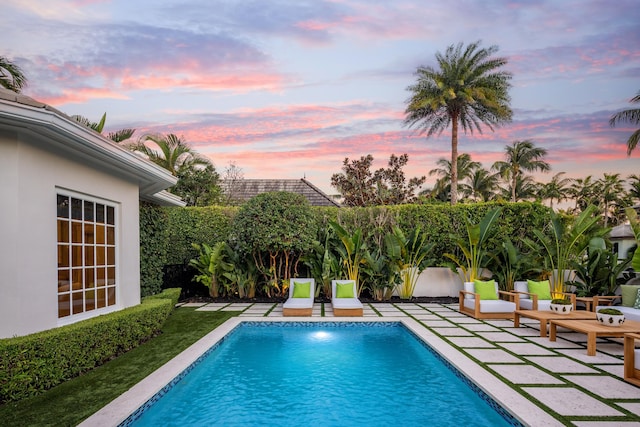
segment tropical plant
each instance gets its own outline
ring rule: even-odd
[[[133,148],[148,157],[150,161],[160,166],[169,171],[172,175],[177,176],[186,169],[191,169],[197,166],[206,166],[212,164],[209,160],[201,156],[190,147],[186,143],[183,139],[171,133],[166,135],[144,135]],[[144,144],[148,141],[153,142],[161,151],[157,151]]]
[[[540,273],[540,269],[535,267],[535,259],[531,254],[522,252],[512,241],[509,237],[505,237],[498,250],[491,257],[489,268],[496,276],[501,290],[508,291],[513,290],[515,281],[527,278],[535,273]]]
[[[580,261],[574,260],[571,261],[571,266],[575,272],[576,276],[579,280],[568,282],[568,284],[575,286],[577,296],[613,295],[616,288],[620,285],[625,283],[629,278],[624,274],[631,261],[630,257],[619,262],[617,254],[606,248],[594,247],[590,245],[587,256]]]
[[[546,171],[550,170],[550,165],[543,159],[547,152],[544,148],[535,147],[533,141],[527,140],[515,141],[510,145],[505,146],[505,151],[506,161],[497,161],[493,164],[492,168],[500,173],[503,178],[510,182],[511,194],[511,201],[515,202],[518,200],[516,191],[518,179],[522,176],[523,172]]]
[[[464,194],[475,201],[487,201],[492,199],[495,195],[496,190],[498,187],[498,175],[481,167],[474,170],[471,176],[467,178],[466,184],[469,190]]]
[[[106,119],[106,111],[101,118],[99,122],[94,122],[87,118],[83,116],[79,115],[75,115],[71,117],[74,120],[83,125],[92,129],[97,132],[102,134],[105,125]],[[132,137],[136,129],[126,128],[117,131],[108,133],[106,137],[114,142],[119,143],[128,140]],[[137,146],[133,145],[129,147],[133,149]]]
[[[622,204],[621,201],[624,190],[624,184],[619,174],[610,174],[604,173],[603,178],[598,180],[599,196],[600,206],[603,210],[604,220],[604,226],[606,227],[610,221],[617,223],[617,217],[615,214],[616,208]]]
[[[329,221],[330,225],[343,245],[335,247],[340,256],[342,265],[346,270],[347,279],[356,281],[357,287],[357,292],[359,297],[362,289],[362,285],[359,281],[359,271],[360,267],[365,261],[365,255],[367,251],[367,246],[363,236],[361,228],[357,228],[353,233],[349,233],[338,223],[334,221]]]
[[[542,250],[545,254],[545,258],[553,274],[552,296],[560,299],[565,291],[565,272],[571,265],[571,261],[577,259],[587,247],[589,240],[589,233],[594,231],[594,227],[598,221],[598,217],[593,215],[598,209],[593,205],[589,205],[582,213],[567,224],[562,219],[558,214],[552,211],[550,222],[547,230],[532,229],[536,241],[527,238],[523,241],[534,250]],[[591,237],[605,234],[608,230],[600,230]]]
[[[231,265],[227,263],[225,259],[227,254],[225,242],[218,242],[212,247],[206,244],[201,245],[194,243],[192,245],[199,253],[198,257],[189,261],[189,265],[195,268],[200,273],[192,279],[204,285],[209,289],[209,293],[211,297],[216,298],[220,295],[219,279],[223,272],[230,269]]]
[[[316,286],[316,298],[322,292],[326,298],[331,298],[331,281],[337,277],[340,272],[340,263],[332,250],[333,244],[328,229],[324,237],[324,243],[314,242],[312,249],[304,254],[303,253],[302,259],[309,269],[311,275],[320,286]]]
[[[509,106],[510,99],[508,92],[510,85],[511,73],[501,70],[507,63],[507,58],[492,57],[498,50],[497,45],[486,48],[480,48],[480,40],[464,48],[463,44],[451,45],[447,48],[444,55],[439,52],[435,54],[439,69],[430,66],[418,68],[416,72],[417,82],[407,88],[411,95],[407,102],[404,124],[410,127],[417,126],[421,134],[427,133],[427,137],[440,134],[451,126],[451,204],[456,204],[458,197],[457,193],[458,181],[457,159],[458,155],[458,133],[460,126],[464,132],[473,134],[474,129],[482,134],[481,123],[493,131],[494,127],[510,121],[513,113]]]
[[[412,297],[414,292],[418,276],[425,268],[433,263],[432,259],[426,258],[433,249],[434,244],[427,241],[428,237],[427,234],[422,232],[420,226],[413,228],[407,235],[397,226],[393,226],[392,233],[385,235],[385,246],[391,262],[395,262],[399,273],[401,277],[400,283],[397,287],[398,295],[403,299],[408,299]]]
[[[370,289],[372,297],[378,301],[387,300],[391,298],[394,289],[400,281],[400,276],[398,273],[397,263],[393,262],[379,249],[372,253],[367,251],[364,256],[365,262],[361,267],[360,275],[363,286]]]
[[[226,287],[226,293],[229,294],[237,293],[240,298],[255,298],[256,286],[258,275],[258,271],[251,258],[246,257],[239,251],[233,249],[228,243],[225,247],[227,260],[226,267],[222,273],[224,279],[223,283]]]
[[[466,230],[466,239],[459,236],[450,236],[456,243],[463,256],[463,260],[453,253],[446,253],[443,255],[451,260],[456,264],[452,268],[460,268],[465,282],[470,282],[480,278],[481,269],[487,265],[488,261],[488,254],[485,245],[491,235],[493,226],[500,216],[502,209],[501,207],[497,207],[486,213],[479,223],[474,223],[468,218],[466,218],[465,226]]]
[[[27,83],[27,79],[22,70],[19,66],[4,56],[0,56],[0,86],[13,92],[20,93]]]
[[[613,115],[610,120],[609,123],[611,127],[615,127],[616,124],[623,122],[627,122],[636,126],[640,125],[640,108],[633,109],[629,109],[621,111]],[[640,139],[640,129],[636,129],[631,135],[627,141],[627,153],[629,157],[634,149],[635,149]],[[632,103],[640,103],[640,92],[629,101]]]
[[[452,174],[451,161],[441,157],[436,163],[439,167],[429,171],[428,176],[436,175],[438,179],[432,192],[432,196],[439,199],[446,200],[450,198],[451,184],[451,178]],[[473,161],[468,153],[462,153],[457,158],[457,168],[459,193],[467,194],[471,191],[464,182],[459,182],[471,178],[475,170],[481,168],[481,163]]]
[[[640,272],[640,219],[636,211],[632,208],[628,207],[625,211],[631,227],[635,236],[636,244],[636,248],[631,258],[631,266],[636,272]]]
[[[570,178],[563,178],[564,172],[559,172],[552,177],[551,181],[547,183],[542,186],[543,199],[550,201],[550,206],[553,210],[553,203],[555,199],[559,203],[564,200],[566,200],[569,196],[570,184],[574,181]]]

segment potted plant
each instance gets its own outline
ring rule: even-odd
[[[444,256],[452,260],[455,264],[451,269],[459,268],[462,273],[464,282],[472,282],[480,277],[480,270],[486,265],[487,259],[487,253],[484,245],[490,236],[492,227],[499,217],[501,213],[502,208],[498,207],[489,211],[478,224],[474,224],[467,217],[466,224],[467,239],[464,239],[458,236],[452,236],[463,255],[463,260],[451,253],[445,253]]]
[[[625,320],[625,316],[620,310],[611,308],[600,308],[596,314],[599,322],[604,325],[607,326],[617,327],[623,324]]]
[[[401,277],[400,283],[397,287],[398,294],[401,299],[410,299],[413,294],[419,274],[428,266],[433,262],[427,257],[435,245],[427,242],[427,234],[422,232],[420,227],[415,228],[407,235],[397,226],[393,226],[393,232],[385,236],[385,245],[390,259],[396,264]]]
[[[559,314],[569,314],[573,310],[573,306],[572,301],[568,298],[555,298],[551,300],[550,306],[550,310]]]

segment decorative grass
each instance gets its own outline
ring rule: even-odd
[[[170,315],[162,329],[162,334],[142,345],[86,374],[64,383],[38,396],[0,406],[0,418],[3,426],[67,426],[76,425],[91,415],[205,335],[230,318],[236,316],[240,312],[197,312],[192,308],[178,308]]]

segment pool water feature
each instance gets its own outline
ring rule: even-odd
[[[476,387],[472,385],[399,322],[320,323],[316,322],[243,322],[223,340],[208,351],[183,375],[172,382],[163,395],[130,416],[122,425],[148,426],[153,425],[213,425],[236,426],[270,425],[287,426],[370,426],[379,425],[496,426],[521,425]]]

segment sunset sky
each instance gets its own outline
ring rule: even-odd
[[[340,172],[344,158],[356,159],[371,153],[376,160],[374,167],[384,167],[391,154],[409,153],[407,177],[426,175],[440,157],[450,158],[450,132],[428,139],[403,126],[405,103],[418,65],[435,65],[435,53],[452,44],[482,40],[482,47],[497,45],[508,60],[507,70],[513,73],[512,104],[513,122],[493,132],[485,128],[483,134],[461,135],[459,149],[489,168],[494,161],[503,159],[505,145],[525,138],[548,150],[552,171],[537,178],[547,182],[554,173],[565,171],[569,177],[600,176],[604,173],[640,174],[640,147],[628,158],[625,142],[634,129],[629,125],[611,129],[607,122],[614,112],[632,107],[629,101],[640,89],[640,2],[636,0],[522,0],[451,1],[405,0],[127,0],[4,0],[0,17],[2,33],[1,53],[22,67],[30,83],[23,93],[72,115],[77,113],[96,121],[107,112],[106,132],[133,127],[137,137],[146,133],[175,133],[212,160],[220,173],[233,161],[243,170],[245,178],[300,178],[304,176],[327,193],[337,192],[330,185],[330,175]],[[426,187],[432,186],[436,177],[428,177]]]

